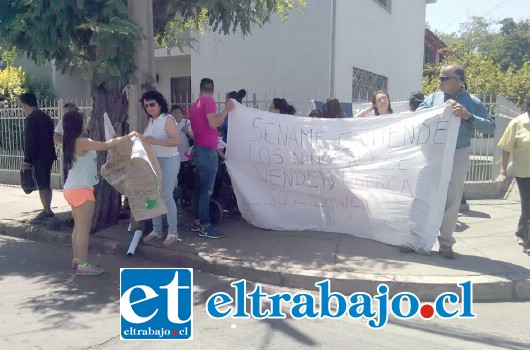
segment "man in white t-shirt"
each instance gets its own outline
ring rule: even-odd
[[[182,200],[182,187],[185,186],[190,187],[190,180],[183,178],[193,176],[193,174],[190,159],[186,156],[188,155],[191,147],[190,142],[190,138],[192,138],[192,134],[190,125],[190,121],[186,118],[184,118],[183,109],[180,105],[173,104],[170,111],[177,122],[177,128],[179,132],[180,142],[178,146],[178,150],[180,157],[180,169],[176,186],[176,188],[180,186],[180,191],[177,192]],[[187,189],[191,191],[191,187]],[[182,207],[182,201],[181,203],[181,209]]]
[[[184,118],[182,107],[178,105],[172,105],[171,110],[171,114],[177,122],[177,128],[180,133],[180,143],[178,149],[180,156],[180,160],[181,164],[190,160],[185,156],[185,152],[187,154],[191,146],[189,141],[189,137],[193,138],[190,125],[190,121],[186,118]]]

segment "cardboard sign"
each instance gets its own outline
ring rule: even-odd
[[[167,213],[167,209],[163,201],[159,195],[159,189],[162,173],[158,161],[149,144],[143,143],[139,137],[134,137],[131,139],[120,143],[113,151],[108,154],[106,163],[101,167],[101,175],[120,193],[128,197],[130,209],[133,216],[136,221],[149,219]]]

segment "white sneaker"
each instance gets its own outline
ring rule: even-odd
[[[76,271],[76,275],[81,276],[99,275],[105,272],[105,270],[96,266],[88,264],[85,264],[85,266],[78,266]]]

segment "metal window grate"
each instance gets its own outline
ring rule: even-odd
[[[356,102],[371,101],[371,99],[373,92],[382,89],[387,90],[388,82],[388,78],[384,76],[373,73],[368,71],[353,67],[352,82],[352,102]]]

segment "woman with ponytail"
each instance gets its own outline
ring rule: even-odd
[[[65,168],[69,170],[63,193],[66,200],[71,207],[74,221],[74,228],[72,234],[73,259],[71,265],[78,276],[97,275],[102,274],[104,270],[87,262],[89,235],[95,204],[94,187],[98,182],[96,151],[105,151],[117,147],[119,143],[135,136],[136,132],[104,142],[94,141],[87,137],[87,125],[82,114],[77,111],[73,111],[65,114],[63,118],[63,151]]]

